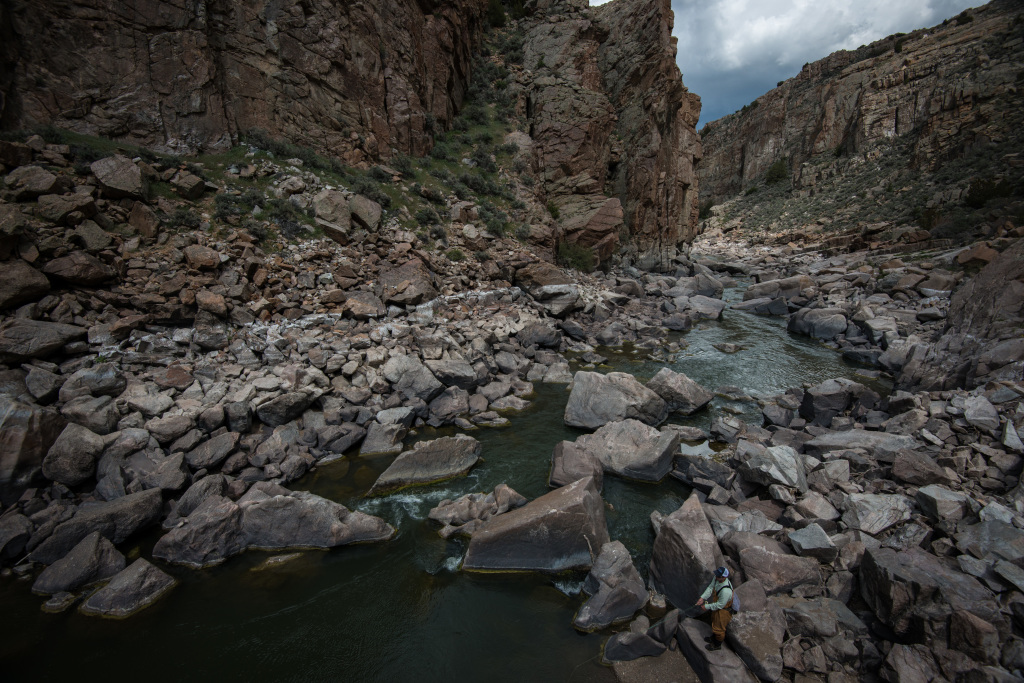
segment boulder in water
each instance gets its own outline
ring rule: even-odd
[[[652,585],[667,597],[673,605],[683,608],[693,605],[709,582],[716,568],[725,563],[716,538],[696,494],[692,494],[676,511],[665,517],[652,512],[652,521],[655,525],[656,534],[650,562],[650,572]]]
[[[605,424],[593,434],[580,436],[575,443],[578,448],[594,455],[606,471],[626,478],[644,481],[660,481],[670,471],[679,443],[678,435],[670,429],[662,432],[637,420],[629,419]]]
[[[576,373],[573,379],[570,396],[565,409],[564,420],[568,426],[595,429],[609,422],[633,419],[649,424],[658,424],[664,420],[667,414],[666,404],[656,393],[645,387],[634,377],[626,373],[614,372],[603,375],[599,373],[581,371]]]
[[[629,619],[647,602],[648,592],[640,575],[634,566],[628,550],[619,540],[604,544],[584,584],[584,591],[593,596],[578,610],[573,623],[577,629],[589,632]]]
[[[686,415],[692,414],[706,405],[714,398],[714,394],[697,383],[682,373],[677,373],[667,368],[662,368],[647,384],[647,388],[655,392],[666,402],[668,409]]]
[[[598,551],[609,540],[604,511],[604,504],[592,478],[584,478],[548,493],[522,507],[491,518],[473,533],[462,568],[471,571],[534,571],[554,573],[575,569],[588,569],[592,567]]]
[[[36,593],[53,594],[65,591],[73,591],[83,586],[110,578],[125,568],[126,562],[125,558],[114,546],[111,542],[97,531],[91,533],[80,542],[65,556],[42,571],[31,589]]]
[[[459,435],[454,437],[445,437],[430,441],[416,443],[413,449],[401,453],[389,467],[379,477],[366,495],[370,496],[383,495],[409,486],[431,484],[467,474],[479,460],[481,449],[480,441],[465,435]]]
[[[131,565],[120,572],[105,586],[88,598],[81,608],[82,613],[118,618],[127,617],[151,605],[176,585],[177,581],[144,559],[140,558]]]

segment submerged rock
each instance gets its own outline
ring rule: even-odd
[[[462,434],[454,437],[445,437],[431,441],[416,443],[413,449],[400,454],[395,460],[380,476],[368,492],[367,496],[383,495],[408,486],[429,484],[467,474],[479,460],[482,445],[476,439]]]
[[[588,569],[592,566],[598,551],[609,540],[604,511],[604,503],[591,477],[577,481],[542,496],[522,507],[490,519],[473,533],[462,568],[471,571],[536,571],[553,573],[575,569]]]
[[[443,524],[440,535],[446,538],[456,533],[471,536],[481,523],[492,517],[523,506],[527,502],[526,498],[517,493],[505,484],[499,484],[492,492],[467,494],[453,501],[445,499],[428,513],[428,517]]]
[[[667,414],[666,404],[656,393],[645,387],[634,377],[626,373],[614,372],[603,375],[599,373],[579,371],[574,375],[570,396],[565,409],[564,418],[565,424],[575,427],[595,429],[609,422],[633,419],[649,424],[658,424],[664,420]]]
[[[123,619],[151,605],[176,585],[177,581],[144,559],[140,558],[131,565],[117,574],[109,583],[87,599],[80,609],[83,613]]]

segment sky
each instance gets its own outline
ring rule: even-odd
[[[705,123],[734,112],[776,86],[777,82],[795,76],[806,62],[814,62],[839,49],[852,49],[895,33],[933,26],[969,7],[985,4],[978,0],[671,0],[676,19],[673,34],[678,37],[677,61],[687,88],[702,97],[702,112],[698,130]],[[590,5],[599,5],[612,0],[590,0]]]

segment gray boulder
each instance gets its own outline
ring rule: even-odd
[[[933,484],[921,487],[917,492],[915,497],[919,506],[924,514],[934,521],[944,521],[957,522],[964,517],[968,509],[968,498],[964,493]]]
[[[790,332],[827,340],[833,339],[846,331],[848,322],[844,314],[840,309],[832,308],[813,309],[805,308],[796,312],[790,319],[787,327]]]
[[[862,597],[878,618],[898,634],[908,634],[932,619],[945,619],[956,610],[965,610],[993,624],[1006,624],[999,612],[999,605],[993,594],[974,577],[952,569],[937,557],[917,549],[899,552],[885,548],[869,549],[865,553],[860,569],[859,582]]]
[[[0,415],[4,416],[3,427],[0,431],[0,502],[7,504],[14,502],[41,472],[42,462],[52,446],[67,425],[67,421],[56,410],[18,401],[5,396],[0,396]]]
[[[568,441],[561,441],[553,448],[551,470],[549,476],[549,486],[559,487],[587,477],[593,477],[597,489],[601,490],[603,482],[603,464],[594,453],[584,449],[577,443]]]
[[[739,550],[739,560],[746,578],[758,580],[768,594],[772,594],[789,592],[800,586],[821,584],[821,576],[818,560],[779,553],[763,547],[753,546]]]
[[[749,611],[745,608],[734,616],[726,631],[726,642],[759,680],[772,682],[777,681],[782,677],[783,666],[782,647],[785,637],[786,625],[767,611]]]
[[[628,620],[647,602],[648,592],[639,573],[634,566],[628,550],[620,541],[613,541],[603,545],[599,554],[584,583],[583,590],[591,596],[580,608],[573,621],[575,628],[587,632],[601,629],[613,624]]]
[[[475,370],[468,362],[460,360],[428,360],[424,363],[433,376],[444,385],[448,387],[457,387],[464,390],[470,390],[478,384],[478,378]]]
[[[110,578],[125,568],[126,564],[125,558],[109,540],[105,538],[97,531],[89,534],[81,541],[65,556],[49,566],[39,575],[32,587],[33,593],[52,594],[67,591],[73,591],[83,586]]]
[[[591,478],[579,480],[540,497],[522,507],[491,518],[473,533],[462,567],[470,571],[535,571],[553,573],[592,567],[598,549],[609,541],[604,512],[604,503]]]
[[[90,169],[95,177],[104,195],[114,199],[126,198],[145,199],[146,189],[146,183],[140,168],[130,159],[121,155],[114,155],[91,163]]]
[[[609,422],[633,419],[649,424],[658,424],[664,420],[667,414],[666,404],[656,393],[645,387],[634,377],[626,373],[614,372],[603,375],[599,373],[579,371],[575,374],[564,415],[564,421],[568,426],[595,429]]]
[[[804,460],[803,456],[788,446],[772,446],[767,448],[761,453],[757,453],[738,466],[741,474],[749,481],[768,486],[775,484],[797,489],[805,493],[808,489]]]
[[[68,343],[85,339],[88,333],[86,328],[65,324],[18,318],[13,318],[0,325],[0,362],[19,363],[35,358],[42,358],[62,349]]]
[[[812,523],[801,529],[789,532],[788,537],[797,554],[804,557],[811,557],[825,563],[830,563],[835,560],[838,555],[838,549],[825,532],[818,524]]]
[[[365,437],[360,447],[360,456],[400,453],[402,449],[402,442],[408,432],[402,423],[393,423],[383,424],[373,421],[368,424]]]
[[[204,469],[210,469],[218,467],[237,447],[240,436],[237,432],[226,432],[204,442],[186,454],[187,463],[193,470]]]
[[[964,402],[964,419],[973,426],[994,436],[999,428],[999,418],[998,411],[984,396],[974,395],[966,398]]]
[[[28,560],[45,564],[51,564],[67,554],[76,545],[93,531],[97,531],[115,544],[121,543],[138,531],[155,523],[159,518],[163,501],[160,489],[151,489],[124,496],[108,502],[81,506],[72,518],[58,525],[52,534],[29,554]]]
[[[756,683],[757,678],[749,671],[741,658],[726,646],[712,652],[706,649],[706,638],[713,636],[710,625],[691,617],[681,622],[676,635],[679,648],[702,683]]]
[[[898,494],[864,494],[854,493],[847,498],[846,509],[842,517],[843,521],[849,528],[859,530],[872,535],[877,534],[894,525],[910,519],[912,508],[911,500],[905,496]]]
[[[817,456],[828,452],[860,448],[866,449],[876,460],[892,463],[898,452],[903,449],[913,449],[918,445],[914,437],[857,429],[850,429],[843,431],[828,432],[815,437],[804,444],[804,453]]]
[[[288,392],[263,403],[256,407],[256,415],[266,425],[276,427],[287,423],[301,416],[312,403],[314,396],[306,392]]]
[[[626,478],[644,481],[660,481],[670,471],[679,443],[679,436],[671,430],[660,432],[655,428],[633,419],[607,423],[592,434],[580,436],[576,442],[577,447],[594,455],[606,471]]]
[[[151,605],[176,585],[177,581],[144,559],[140,558],[131,565],[117,574],[109,583],[87,599],[80,609],[83,613],[118,618],[127,617]]]
[[[479,460],[482,445],[476,439],[462,434],[452,437],[445,437],[430,441],[416,443],[413,449],[401,453],[387,469],[380,476],[368,492],[368,496],[384,495],[411,486],[431,484],[467,474]]]
[[[695,603],[713,575],[715,569],[725,563],[715,536],[697,495],[693,493],[674,513],[664,517],[657,513],[651,513],[656,534],[649,567],[652,585],[674,605],[680,608],[687,608]]]
[[[706,405],[714,398],[714,394],[689,378],[684,374],[675,372],[666,367],[661,369],[647,384],[647,388],[653,391],[665,401],[669,410],[686,415],[692,414]]]
[[[416,398],[428,402],[444,390],[444,386],[418,358],[408,355],[394,355],[389,358],[382,368],[382,372],[387,381],[394,385],[394,389],[398,391],[408,400]]]
[[[96,464],[104,449],[104,438],[82,426],[73,423],[67,425],[48,452],[42,464],[43,475],[49,479],[70,486],[76,486],[94,477],[96,472]]]
[[[46,276],[32,267],[22,260],[4,262],[0,268],[0,310],[16,306],[39,299],[49,291],[50,283]]]

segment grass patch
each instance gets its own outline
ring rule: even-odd
[[[560,265],[574,269],[583,272],[589,273],[593,271],[595,266],[595,258],[593,252],[589,249],[580,245],[563,242],[558,246],[557,255],[557,260]]]

